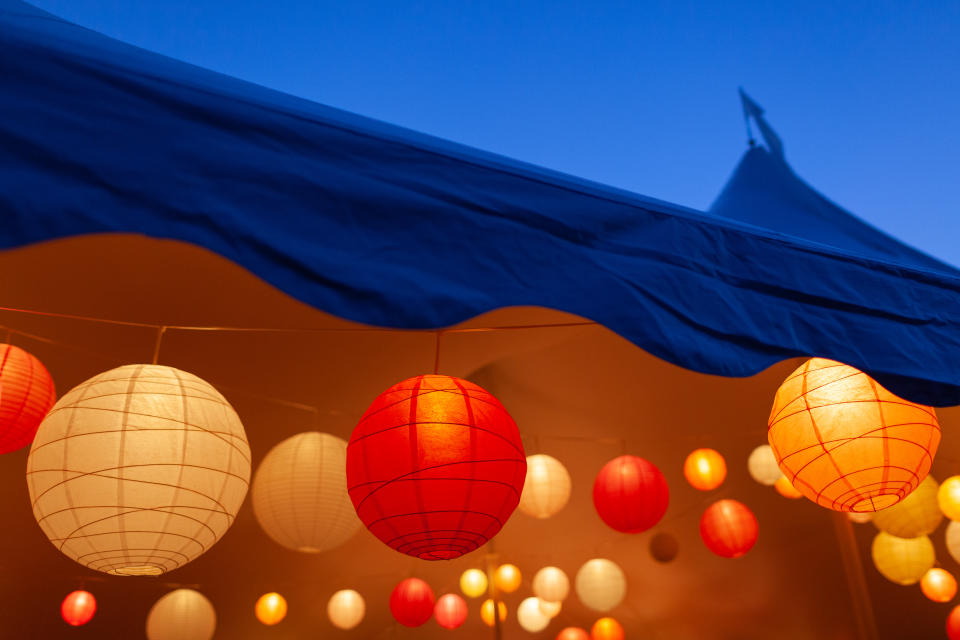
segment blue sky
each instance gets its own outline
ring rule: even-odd
[[[896,2],[841,1],[769,2],[592,2],[412,1],[238,0],[35,0],[35,5],[83,25],[145,48],[320,102],[566,172],[696,208],[707,208],[745,148],[745,132],[735,88],[741,84],[767,111],[768,118],[784,141],[788,160],[802,177],[829,197],[879,227],[943,259],[960,266],[960,24],[960,1]]]

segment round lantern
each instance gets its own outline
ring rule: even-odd
[[[873,513],[869,512],[863,512],[859,513],[855,512],[848,512],[847,514],[848,518],[851,522],[859,524],[863,524],[871,522],[873,518]]]
[[[483,596],[487,592],[488,582],[486,574],[482,571],[477,569],[469,569],[464,571],[460,578],[460,587],[462,592],[469,597],[476,598]]]
[[[624,630],[620,623],[613,618],[609,617],[605,617],[597,620],[594,624],[591,630],[591,640],[624,640],[625,636]]]
[[[499,531],[519,502],[526,472],[526,460],[517,426],[497,399],[478,385],[455,377],[440,375],[424,375],[402,381],[378,395],[353,431],[347,450],[347,485],[356,513],[372,533],[394,550],[426,560],[454,559],[483,545]]]
[[[727,470],[724,458],[717,451],[707,448],[701,448],[690,453],[686,459],[684,466],[684,476],[691,485],[698,490],[707,491],[717,488],[722,484],[727,474]]]
[[[148,640],[209,640],[213,637],[216,626],[216,616],[213,606],[207,598],[198,592],[191,589],[178,589],[163,596],[153,605],[148,614],[146,626],[146,633]]]
[[[892,394],[867,375],[852,367],[828,359],[814,358],[806,362],[788,377],[777,391],[769,419],[768,439],[783,473],[802,494],[819,505],[838,511],[876,511],[890,507],[909,495],[928,473],[942,434],[933,408],[907,401]]]
[[[55,399],[54,383],[49,373],[37,358],[16,346],[0,343],[0,454],[8,453],[19,449],[29,444],[33,439],[41,422],[54,403]]]
[[[646,530],[655,525],[663,516],[667,508],[669,500],[669,491],[665,478],[658,468],[647,460],[632,455],[625,455],[616,458],[607,463],[596,477],[593,489],[593,501],[598,514],[607,525],[616,530],[627,533],[638,533]]]
[[[957,593],[957,581],[950,572],[940,568],[932,568],[926,572],[921,580],[921,589],[924,595],[933,602],[944,603],[951,601]]]
[[[675,559],[679,551],[679,545],[677,540],[672,534],[661,532],[653,536],[650,541],[649,546],[650,553],[654,560],[660,563],[668,563]]]
[[[487,599],[482,603],[481,610],[481,619],[485,625],[492,627],[495,625],[494,612],[495,608],[493,599]],[[501,601],[496,602],[496,609],[500,622],[506,621],[507,611],[506,605]]]
[[[493,577],[495,586],[500,592],[507,593],[511,593],[515,591],[520,587],[522,580],[522,576],[520,570],[514,564],[504,564],[497,567]]]
[[[570,586],[568,577],[560,568],[550,566],[542,568],[535,574],[532,584],[532,590],[534,595],[545,601],[552,602],[559,602],[564,600],[568,596]]]
[[[705,544],[714,554],[726,558],[737,558],[746,554],[754,545],[758,537],[758,523],[753,513],[743,504],[735,500],[723,499],[711,504],[703,513],[700,523],[700,534]]]
[[[418,627],[427,622],[433,614],[435,601],[433,591],[425,581],[417,578],[409,578],[400,582],[393,591],[390,598],[389,604],[392,615],[401,624],[408,627]]]
[[[68,392],[56,403],[38,429],[27,462],[27,484],[35,518],[51,542],[68,557],[91,569],[118,575],[159,575],[190,562],[217,542],[233,522],[247,492],[250,474],[250,453],[243,427],[233,408],[210,384],[191,374],[167,366],[131,364],[97,375]]]
[[[346,489],[345,464],[347,442],[327,433],[309,432],[296,435],[281,442],[268,452],[254,475],[251,491],[254,514],[264,531],[276,542],[292,550],[304,552],[319,552],[335,548],[353,536],[360,526]]]
[[[548,518],[560,511],[568,502],[571,491],[571,480],[567,469],[556,459],[548,455],[538,454],[527,457],[527,465],[526,476],[521,497],[518,508],[525,514],[541,519]]]
[[[901,538],[909,538],[932,533],[939,525],[943,518],[937,499],[939,485],[929,474],[911,494],[895,505],[886,509],[874,513],[872,519],[873,524],[880,530]]]
[[[887,579],[897,584],[906,585],[914,584],[921,580],[924,574],[933,567],[935,560],[934,548],[928,537],[922,536],[906,539],[893,536],[884,532],[879,532],[874,539],[871,550],[873,561],[879,572]]]
[[[949,640],[960,640],[960,606],[956,606],[951,611],[947,619],[946,628]]]
[[[328,600],[327,611],[328,617],[334,626],[343,630],[353,629],[362,621],[365,614],[365,602],[362,596],[355,590],[348,589],[338,591]]]
[[[626,578],[619,566],[607,559],[592,559],[581,566],[577,573],[575,580],[575,588],[578,596],[582,603],[589,608],[597,611],[604,612],[611,610],[621,603],[626,593]]]
[[[774,487],[777,492],[782,496],[791,499],[798,499],[803,497],[803,493],[796,489],[792,483],[785,476],[781,475],[781,477],[775,482]]]
[[[956,563],[960,563],[960,522],[950,521],[946,527],[945,538],[946,546],[949,553]]]
[[[560,612],[562,608],[562,603],[559,601],[548,601],[538,598],[538,605],[542,613],[551,619],[557,616]]]
[[[278,593],[274,592],[270,592],[261,596],[257,601],[255,605],[255,614],[258,620],[262,623],[269,626],[275,625],[282,621],[285,617],[287,612],[287,604],[285,598]]]
[[[748,459],[748,471],[751,477],[757,482],[766,486],[773,486],[778,479],[783,476],[772,449],[768,444],[764,444],[757,447],[752,451]]]
[[[519,625],[525,630],[531,633],[538,633],[547,627],[550,621],[550,617],[541,611],[537,597],[528,597],[523,600],[518,607],[517,612],[517,617]]]
[[[72,626],[80,626],[85,624],[91,620],[95,613],[96,609],[96,600],[92,594],[83,590],[78,590],[72,592],[66,596],[61,605],[61,615],[63,620],[68,624]]]
[[[948,478],[940,485],[937,496],[939,506],[943,514],[953,521],[960,521],[960,476],[953,476]]]
[[[445,594],[438,599],[434,611],[434,616],[437,622],[441,627],[451,630],[460,627],[465,621],[467,617],[468,611],[467,605],[463,598],[455,594]]]
[[[568,627],[561,630],[555,640],[591,640],[589,635],[584,629],[573,627]]]

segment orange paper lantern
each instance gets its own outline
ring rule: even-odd
[[[925,573],[921,581],[921,590],[926,597],[934,602],[941,603],[945,603],[951,601],[957,593],[957,582],[953,575],[944,569],[938,568],[932,568]]]
[[[434,610],[434,617],[439,625],[444,628],[451,630],[460,627],[466,620],[468,613],[467,605],[463,598],[455,594],[449,593],[440,597],[437,601]]]
[[[960,606],[956,606],[951,611],[947,619],[946,626],[947,633],[949,640],[960,640]]]
[[[481,604],[481,619],[485,625],[492,627],[495,625],[494,614],[494,600],[488,599]],[[496,609],[500,622],[505,621],[507,616],[507,609],[505,603],[499,600],[496,604]]]
[[[31,443],[41,422],[55,402],[55,390],[53,380],[44,366],[37,358],[16,346],[0,343],[0,454],[15,451]]]
[[[497,567],[493,577],[496,588],[503,593],[511,593],[515,591],[520,587],[522,580],[522,576],[519,568],[512,564],[504,564]]]
[[[557,635],[556,640],[590,640],[590,635],[583,629],[575,627],[568,627],[561,630]]]
[[[698,490],[707,491],[717,488],[722,484],[727,474],[727,470],[724,458],[715,449],[701,448],[690,453],[686,459],[684,466],[684,475],[689,483]]]
[[[723,499],[712,504],[705,510],[700,523],[700,535],[707,547],[716,555],[727,558],[737,558],[746,554],[754,545],[758,536],[758,523],[753,513],[743,504],[735,500]]]
[[[91,620],[95,613],[96,609],[96,600],[92,594],[83,590],[76,590],[66,596],[61,605],[61,616],[66,623],[72,626],[80,626],[85,624]]]
[[[798,490],[794,486],[787,477],[782,476],[775,482],[774,486],[775,490],[782,496],[791,499],[798,499],[803,497],[803,494]]]
[[[606,524],[615,530],[627,533],[637,533],[645,531],[653,526],[663,517],[669,502],[669,488],[663,475],[657,467],[645,459],[630,455],[623,455],[608,462],[596,477],[593,489],[593,500],[597,513]]]
[[[940,441],[941,433],[934,409],[896,397],[863,372],[832,360],[813,358],[802,365],[787,378],[777,391],[769,419],[768,438],[782,472],[803,495],[820,505],[838,511],[876,511],[892,506],[910,494],[928,473]]]
[[[257,601],[255,607],[255,614],[258,620],[262,623],[269,626],[275,625],[282,621],[285,617],[287,612],[287,604],[285,598],[276,592],[273,592],[262,595]]]
[[[391,595],[389,604],[392,615],[398,622],[407,627],[418,627],[427,622],[433,614],[434,608],[434,595],[432,590],[426,582],[417,578],[409,578],[402,581],[396,586]]]
[[[594,624],[591,630],[591,640],[624,640],[625,634],[623,627],[613,618],[609,617],[605,617],[597,620]]]

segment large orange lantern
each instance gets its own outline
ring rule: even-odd
[[[931,568],[926,572],[921,580],[921,589],[924,595],[933,602],[944,603],[951,601],[957,593],[957,581],[951,573],[941,568]]]
[[[423,375],[397,383],[378,396],[367,410],[354,430],[347,448],[347,487],[357,514],[371,532],[390,547],[402,553],[428,560],[452,559],[474,550],[494,536],[511,515],[520,500],[526,472],[526,459],[517,426],[498,400],[486,390],[468,381],[446,375]]]
[[[754,545],[758,536],[758,524],[756,518],[749,508],[736,500],[724,499],[711,504],[705,511],[700,521],[700,535],[707,547],[716,555],[727,558],[737,558],[746,554]]]
[[[434,610],[434,617],[439,625],[445,629],[452,630],[461,626],[465,621],[467,617],[468,611],[467,605],[463,598],[456,594],[449,593],[440,597],[437,601]]]
[[[16,346],[0,343],[0,454],[15,451],[31,443],[42,420],[55,402],[55,389],[51,376],[43,365],[37,358]]]
[[[427,622],[433,614],[435,601],[433,591],[425,581],[417,578],[409,578],[400,582],[393,591],[390,598],[389,604],[392,615],[400,624],[409,627],[418,627]]]
[[[596,477],[593,489],[593,499],[596,510],[603,521],[613,529],[626,533],[639,533],[651,528],[663,517],[669,502],[669,488],[663,475],[657,467],[647,460],[631,455],[623,455],[612,460],[605,465]]]
[[[72,592],[66,596],[61,605],[61,616],[66,623],[72,626],[80,626],[85,624],[91,620],[95,613],[96,609],[96,600],[92,594],[83,590],[78,590]]]
[[[692,451],[685,460],[684,469],[684,476],[691,485],[698,490],[707,491],[717,488],[723,483],[727,473],[726,463],[722,455],[712,449],[702,448]]]
[[[933,408],[905,400],[889,392],[866,374],[852,367],[828,359],[813,358],[794,371],[777,390],[769,421],[768,438],[782,472],[803,495],[820,505],[838,511],[877,511],[892,506],[910,494],[928,473],[942,434]]]
[[[951,610],[946,623],[946,629],[949,640],[960,640],[960,606],[956,606]]]
[[[592,627],[591,632],[591,640],[624,640],[625,636],[624,630],[618,621],[610,617],[605,617],[597,620]]]
[[[277,592],[271,592],[263,595],[258,599],[255,605],[255,614],[258,620],[265,625],[272,626],[277,624],[283,620],[286,616],[288,607],[285,598]]]
[[[561,630],[557,635],[556,640],[591,640],[589,634],[581,628],[573,627],[568,627]]]

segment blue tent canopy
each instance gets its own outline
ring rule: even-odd
[[[312,306],[354,321],[400,328],[441,328],[498,307],[536,304],[574,313],[601,323],[661,358],[696,371],[729,376],[751,375],[788,356],[823,355],[861,367],[900,395],[935,405],[960,404],[960,273],[880,233],[837,208],[797,179],[782,160],[759,148],[749,151],[711,212],[704,213],[562,175],[314,104],[132,47],[67,22],[15,0],[0,0],[0,212],[0,247],[15,247],[64,236],[109,232],[133,232],[190,242],[217,252]]]

